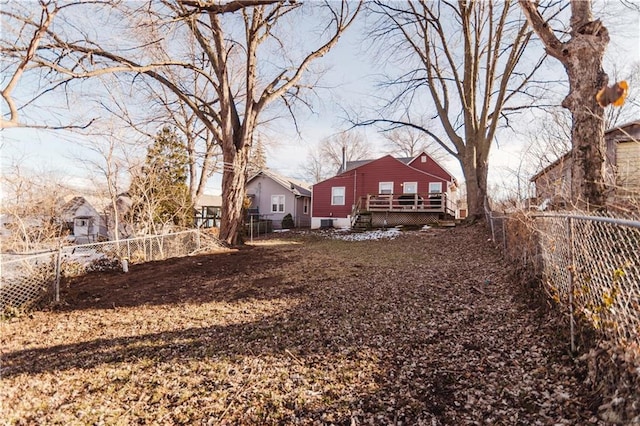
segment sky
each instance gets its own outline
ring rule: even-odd
[[[364,99],[375,90],[377,66],[374,59],[362,51],[362,31],[358,27],[346,34],[337,47],[323,58],[328,66],[334,67],[327,77],[330,81],[342,83],[339,90],[340,96],[335,101],[319,111],[318,116],[306,121],[303,128],[304,140],[297,139],[295,135],[288,135],[285,141],[269,149],[269,166],[286,175],[294,175],[299,172],[301,163],[307,154],[308,147],[339,129],[349,125],[344,122],[345,115],[338,103],[342,100]],[[611,39],[605,62],[605,69],[613,80],[614,70],[622,70],[634,63],[640,62],[640,12],[618,7],[620,2],[595,0],[594,13],[601,17],[608,29]],[[528,143],[525,136],[506,131],[500,134],[492,149],[490,160],[490,183],[494,188],[513,183],[513,169],[518,168]],[[464,181],[462,172],[457,160],[449,155],[448,159],[442,160],[444,167],[455,175],[460,182]],[[556,60],[550,57],[547,61],[551,79],[565,78],[564,70]],[[373,129],[366,129],[367,139],[381,148],[383,138]],[[538,125],[538,120],[523,116],[522,122]],[[561,100],[566,93],[559,93]],[[637,109],[640,117],[640,104]],[[519,129],[525,133],[529,130]]]
[[[270,141],[266,147],[268,166],[280,174],[303,179],[301,168],[307,157],[310,148],[314,147],[324,138],[349,127],[342,106],[368,102],[368,97],[374,92],[379,65],[373,57],[362,50],[363,34],[361,28],[355,26],[346,33],[335,48],[321,59],[320,65],[329,69],[322,81],[324,85],[336,88],[332,91],[320,91],[320,97],[314,105],[314,112],[299,115],[300,134],[290,125],[279,120],[268,132]],[[86,151],[79,145],[87,139],[69,132],[20,129],[4,129],[0,134],[0,158],[3,173],[10,173],[9,165],[18,162],[23,169],[39,173],[45,172],[64,180],[68,184],[81,188],[88,185],[86,168],[79,165],[79,159],[92,157],[92,153]],[[607,63],[609,67],[625,67],[640,60],[640,13],[610,13],[602,17],[611,35]],[[510,175],[506,170],[517,165],[526,146],[526,141],[509,132],[499,139],[492,150],[490,179],[493,185],[501,185],[510,180]],[[463,177],[456,159],[443,160],[443,165],[462,182]],[[362,129],[371,145],[380,147],[383,139],[374,129]],[[208,182],[206,193],[220,194],[220,175],[214,175]],[[607,11],[607,5],[614,2],[596,1],[597,5]],[[556,64],[549,69],[564,72]],[[7,109],[2,104],[3,112]]]

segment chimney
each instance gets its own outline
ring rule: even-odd
[[[344,173],[346,170],[346,146],[343,145],[342,148],[342,162],[341,173]]]

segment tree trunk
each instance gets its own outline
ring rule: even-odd
[[[570,87],[570,92],[561,105],[570,111],[573,119],[572,132],[571,201],[577,208],[596,209],[605,205],[606,197],[605,171],[604,110],[596,101],[596,95],[599,90],[608,84],[608,77],[602,68],[604,54],[609,42],[608,32],[600,20],[594,20],[591,10],[592,4],[591,0],[571,0],[571,38],[565,42],[561,42],[537,10],[537,4],[528,0],[518,0],[529,22],[544,44],[547,52],[561,62],[567,71]]]
[[[243,206],[246,195],[246,169],[248,161],[249,144],[245,144],[240,150],[236,150],[234,145],[230,150],[228,146],[224,146],[223,155],[224,167],[222,179],[222,207],[219,238],[229,244],[234,245],[239,244],[239,235],[243,222]]]
[[[604,109],[596,102],[596,94],[599,88],[606,84],[608,79],[602,68],[602,60],[606,44],[596,51],[594,44],[584,40],[579,44],[575,38],[570,55],[579,58],[579,62],[569,60],[565,65],[568,74],[570,85],[570,92],[563,102],[563,106],[570,110],[573,119],[572,130],[571,198],[576,207],[588,210],[605,206],[605,156],[606,150],[604,138],[605,127],[604,122]]]
[[[463,173],[465,178],[465,183],[467,194],[468,214],[468,218],[481,221],[484,217],[484,205],[487,194],[488,166],[488,154],[473,145],[468,144],[468,148],[462,158],[461,164]]]

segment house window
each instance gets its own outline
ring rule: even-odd
[[[332,187],[332,192],[331,205],[345,205],[345,187]]]
[[[441,193],[442,191],[442,182],[430,182],[429,185],[429,193]]]
[[[283,195],[272,195],[271,198],[271,212],[274,213],[283,213],[285,210],[285,196]]]
[[[418,192],[417,189],[417,182],[404,182],[403,185],[403,193],[406,194],[415,194]]]
[[[427,157],[426,155],[422,155],[421,157],[421,161],[422,163],[426,163],[427,161]]]
[[[86,219],[76,219],[75,222],[75,226],[80,227],[87,227],[88,225],[88,220]]]
[[[309,200],[308,198],[304,198],[303,203],[303,214],[308,214],[309,206]]]
[[[379,194],[393,194],[393,182],[379,182]]]

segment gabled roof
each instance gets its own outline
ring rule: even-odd
[[[456,184],[457,184],[457,180],[453,174],[446,168],[436,160],[430,155],[424,151],[422,151],[415,156],[413,158],[409,157],[398,159],[404,162],[404,160],[407,160],[407,164],[410,165],[420,157],[423,155],[425,155],[431,159],[434,162],[451,177]]]
[[[76,196],[62,206],[61,211],[61,217],[68,220],[73,219],[76,214],[77,210],[84,205],[89,203],[84,197],[80,196]]]
[[[411,166],[411,163],[418,158],[423,155],[427,155],[430,159],[438,164],[440,168],[450,176],[453,181],[456,181],[455,176],[447,170],[430,156],[426,152],[422,151],[417,155],[413,157],[393,157],[392,155],[388,154],[375,159],[371,159],[354,161],[346,162],[344,171],[340,171],[335,175],[338,176],[347,172],[358,168],[370,163],[381,159],[386,157],[390,157],[409,167],[410,167],[422,173],[429,175],[433,177],[442,178],[441,176],[436,176],[423,170],[417,169]]]
[[[311,185],[305,182],[296,179],[283,176],[278,174],[274,172],[269,169],[262,169],[247,180],[247,184],[256,178],[260,176],[265,176],[269,178],[291,192],[297,196],[302,196],[311,197]]]
[[[345,171],[348,171],[360,167],[378,159],[383,157],[378,157],[380,158],[372,159],[359,160],[351,161],[347,161],[345,165],[345,170],[343,171],[340,169],[337,174],[341,174]],[[397,157],[399,158],[394,157],[395,159],[400,161],[405,164],[409,164],[415,157]]]

